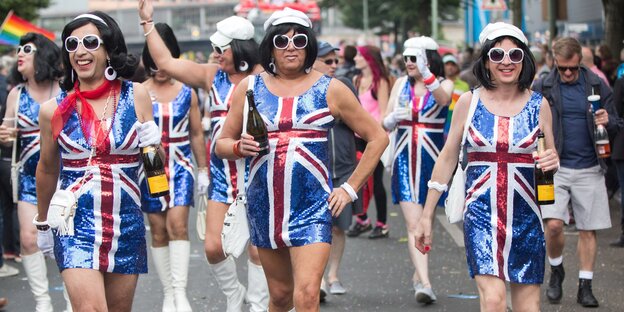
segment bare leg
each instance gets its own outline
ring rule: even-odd
[[[495,312],[506,311],[506,287],[504,281],[497,277],[489,275],[478,275],[474,277],[479,291],[480,303],[481,312]]]
[[[511,283],[511,292],[513,311],[516,312],[531,312],[540,310],[540,286],[536,284],[521,284]]]

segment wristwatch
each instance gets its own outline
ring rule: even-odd
[[[46,231],[50,229],[50,227],[47,222],[48,221],[37,221],[38,215],[39,214],[35,214],[35,215],[32,222],[39,231]]]

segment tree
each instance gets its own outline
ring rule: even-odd
[[[619,58],[620,52],[624,45],[623,41],[624,37],[624,19],[622,18],[624,15],[624,0],[602,0],[605,19],[605,42],[609,47],[616,57],[616,59]]]
[[[16,15],[24,19],[31,21],[37,18],[39,9],[48,7],[50,4],[50,0],[0,0],[0,17],[3,21],[8,14],[12,9]]]

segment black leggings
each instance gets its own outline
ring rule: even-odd
[[[385,187],[383,183],[384,166],[382,162],[379,161],[373,173],[373,187],[374,197],[377,214],[377,221],[385,224],[387,221],[387,197]],[[357,150],[363,152],[366,146],[366,142],[360,138],[356,138],[356,146]],[[358,218],[363,221],[369,218],[366,213],[362,214],[358,215]]]

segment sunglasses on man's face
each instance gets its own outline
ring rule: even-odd
[[[18,46],[17,51],[18,56],[22,51],[25,55],[29,55],[37,51],[37,49],[32,43],[28,43],[28,44]]]
[[[277,35],[273,37],[273,43],[275,48],[282,50],[287,49],[291,41],[295,49],[304,49],[308,43],[308,39],[307,35],[303,34],[297,34],[289,38],[287,35]]]
[[[521,63],[524,57],[524,53],[522,49],[518,48],[513,48],[506,51],[501,48],[492,48],[487,54],[491,62],[496,63],[502,63],[505,57],[507,55],[511,63]]]
[[[213,44],[212,47],[215,52],[215,53],[220,54],[224,54],[226,50],[231,48],[231,46],[230,45],[222,46],[218,46]]]
[[[77,51],[79,44],[82,44],[85,49],[92,52],[98,49],[103,42],[98,35],[91,34],[87,34],[83,38],[79,38],[75,36],[70,36],[66,38],[65,43],[65,48],[67,52],[73,52]]]
[[[337,58],[333,59],[327,59],[323,60],[323,64],[324,63],[329,66],[331,66],[335,63],[337,66],[339,63],[339,59]]]
[[[579,70],[580,66],[558,66],[557,64],[557,70],[562,73],[564,73],[569,70],[569,71],[573,73]]]
[[[403,59],[405,63],[411,63],[416,64],[417,58],[417,57],[412,55],[410,56],[403,56]]]

